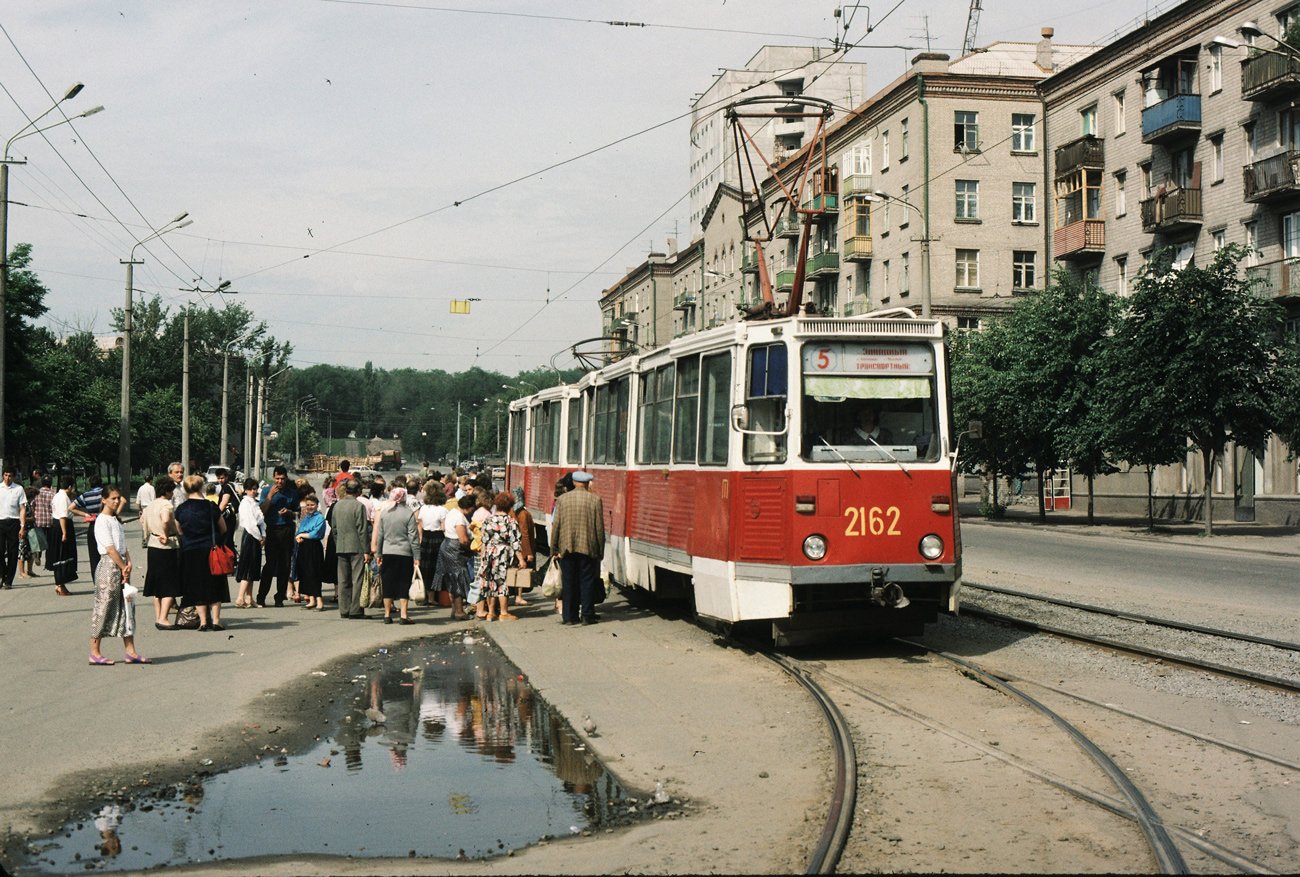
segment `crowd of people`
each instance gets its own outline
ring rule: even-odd
[[[538,558],[554,549],[564,584],[555,606],[565,624],[596,623],[595,604],[603,598],[598,569],[604,546],[601,499],[587,489],[593,477],[584,471],[568,474],[556,485],[551,535],[536,527],[520,488],[496,493],[489,475],[469,473],[395,475],[389,484],[380,476],[362,481],[344,460],[318,493],[306,479],[291,480],[285,467],[276,467],[273,482],[263,488],[251,478],[236,486],[225,469],[217,470],[215,484],[173,462],[164,476],[142,486],[137,495],[141,545],[148,557],[142,591],[130,581],[134,567],[120,515],[128,501],[121,491],[93,476],[80,494],[70,476],[55,487],[51,477],[34,473],[31,487],[16,484],[10,467],[0,483],[0,565],[5,589],[11,587],[16,574],[31,578],[38,563],[53,574],[55,593],[65,597],[79,577],[75,517],[87,522],[87,561],[95,598],[89,660],[96,667],[115,663],[99,651],[102,638],[124,638],[126,663],[151,663],[134,649],[134,601],[138,595],[152,600],[157,630],[222,631],[222,605],[243,609],[294,606],[325,612],[325,585],[332,584],[341,619],[381,617],[384,623],[411,624],[411,603],[445,607],[451,618],[511,621],[540,576]],[[238,590],[232,603],[228,574],[234,575]],[[225,551],[234,559],[228,569],[217,558]],[[366,609],[382,606],[382,616],[368,616]]]

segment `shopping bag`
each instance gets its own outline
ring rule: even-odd
[[[409,598],[411,602],[421,603],[425,602],[426,592],[425,586],[420,567],[417,564],[414,568],[413,578],[409,593]]]
[[[550,563],[545,575],[542,586],[542,596],[548,598],[555,599],[561,597],[562,585],[562,580],[559,560],[555,560]]]
[[[361,571],[359,587],[359,598],[358,605],[362,607],[366,607],[370,605],[370,599],[374,581],[373,572],[369,563],[364,563]]]
[[[367,605],[370,608],[376,608],[383,605],[383,592],[381,571],[378,565],[372,560],[369,566],[372,578],[370,599]]]

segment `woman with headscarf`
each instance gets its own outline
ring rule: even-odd
[[[535,551],[533,543],[533,531],[534,523],[533,518],[525,503],[524,488],[517,484],[513,489],[513,498],[512,513],[519,530],[522,559],[522,568],[529,570],[535,569]],[[514,596],[516,606],[526,605],[523,588],[516,588]]]
[[[398,602],[400,614],[399,624],[411,624],[408,617],[409,597],[415,566],[418,562],[419,537],[415,514],[406,503],[406,490],[398,486],[391,491],[387,500],[376,513],[371,544],[372,554],[378,559],[382,581],[384,609],[384,623],[391,624],[394,600]]]
[[[486,609],[485,620],[513,620],[518,617],[508,612],[509,595],[506,583],[509,569],[523,565],[523,561],[518,524],[510,513],[515,499],[511,494],[503,492],[495,496],[492,513],[481,524],[482,548],[478,564],[478,582]]]

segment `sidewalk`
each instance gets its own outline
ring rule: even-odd
[[[1008,506],[1002,518],[993,521],[980,515],[978,501],[964,499],[959,506],[963,526],[989,526],[1044,527],[1087,536],[1153,541],[1280,556],[1300,557],[1300,528],[1287,527],[1216,519],[1213,523],[1213,536],[1205,537],[1203,522],[1177,522],[1156,520],[1154,527],[1149,527],[1146,517],[1095,515],[1093,524],[1088,523],[1085,508],[1046,512],[1046,521],[1040,521],[1036,503]]]

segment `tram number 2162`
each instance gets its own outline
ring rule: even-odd
[[[882,536],[899,536],[904,535],[898,526],[901,516],[901,510],[897,506],[884,507],[846,507],[842,515],[848,520],[844,535],[849,537]]]

